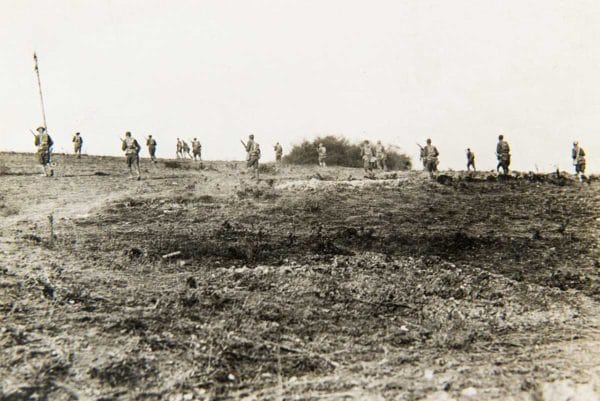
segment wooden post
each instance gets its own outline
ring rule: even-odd
[[[54,221],[53,214],[49,214],[51,215],[48,215],[48,219],[50,231],[50,235],[49,244],[52,245],[53,245],[54,236],[54,232],[53,225]]]

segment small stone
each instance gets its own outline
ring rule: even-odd
[[[466,388],[461,391],[461,395],[465,397],[475,397],[477,394],[477,390],[473,387],[469,387],[467,388]]]

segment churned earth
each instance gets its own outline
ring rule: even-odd
[[[492,173],[441,172],[434,180],[419,172],[380,173],[366,179],[360,169],[264,165],[259,184],[237,162],[142,161],[142,181],[128,179],[122,158],[56,155],[56,177],[43,178],[31,154],[0,153],[0,400],[532,400],[597,400],[600,396],[600,187],[595,179],[582,184],[567,173],[549,174],[518,173],[503,179]]]

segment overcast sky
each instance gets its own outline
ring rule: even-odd
[[[588,153],[588,170],[600,171],[600,1],[555,0],[437,0],[348,1],[310,0],[118,1],[55,0],[51,1],[0,0],[0,150],[33,151],[30,129],[42,124],[32,53],[38,53],[49,131],[56,143],[55,149],[72,151],[71,135],[80,130],[84,139],[84,153],[121,155],[119,137],[128,129],[140,140],[149,133],[157,139],[159,157],[174,157],[176,137],[201,139],[205,159],[244,159],[244,152],[238,140],[253,132],[262,148],[265,161],[273,158],[272,145],[279,140],[286,151],[293,144],[320,134],[339,134],[354,140],[366,138],[400,146],[418,162],[416,143],[431,137],[441,153],[441,168],[464,169],[466,146],[475,150],[479,168],[494,169],[496,137],[502,132],[512,146],[513,168],[527,170],[571,169],[570,150],[573,140],[579,140]]]

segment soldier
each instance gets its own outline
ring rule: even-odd
[[[278,141],[274,147],[276,159],[276,163],[279,164],[281,164],[282,159],[282,155],[283,151],[282,146],[281,146]]]
[[[372,169],[371,161],[374,156],[374,152],[373,149],[368,140],[365,140],[361,148],[361,154],[363,161],[363,167],[366,173],[371,173]]]
[[[147,137],[146,142],[151,159],[155,164],[157,161],[155,154],[157,145],[157,143],[155,139],[153,139],[152,135],[148,135],[148,139]]]
[[[178,159],[183,158],[183,148],[182,141],[178,138],[177,137],[176,152],[176,158]]]
[[[246,161],[249,162],[250,160],[250,154],[252,149],[254,145],[254,135],[252,134],[250,134],[248,138],[248,140],[245,144],[243,141],[241,141],[246,151]]]
[[[380,140],[378,140],[376,145],[375,148],[375,153],[377,161],[377,166],[380,170],[387,171],[388,171],[387,164],[386,166],[387,155],[386,151]]]
[[[474,153],[469,149],[471,148],[467,148],[466,152],[467,160],[467,171],[471,171],[470,170],[471,165],[473,167],[473,171],[476,171],[475,164],[475,157]]]
[[[46,177],[54,176],[54,173],[50,166],[51,151],[53,144],[53,140],[46,131],[45,127],[37,127],[37,133],[35,136],[34,143],[37,148],[37,155],[39,163],[42,165],[43,170]]]
[[[201,161],[201,149],[202,147],[200,141],[197,140],[197,138],[194,138],[191,142],[193,155],[193,159],[196,160],[197,157],[199,161],[200,159]]]
[[[435,170],[436,172],[439,161],[438,159],[439,153],[436,147],[432,145],[432,141],[428,138],[426,142],[426,146],[423,149],[423,158],[425,162],[425,167],[432,177]]]
[[[253,140],[253,136],[252,135],[248,142],[250,146],[248,152],[248,158],[247,165],[248,169],[252,169],[254,171],[255,177],[258,182],[259,178],[259,160],[261,156],[261,153],[259,144]]]
[[[572,154],[573,164],[575,168],[575,175],[581,174],[583,177],[585,170],[586,164],[585,155],[585,151],[579,145],[577,141],[573,142]]]
[[[187,157],[185,156],[189,156],[190,159],[194,159],[193,158],[190,152],[190,148],[188,144],[183,139],[182,142],[182,154],[184,159]]]
[[[423,170],[426,171],[427,169],[427,164],[425,154],[425,148],[417,144],[418,145],[420,149],[420,153],[419,157],[421,161],[423,166]]]
[[[498,140],[496,151],[496,155],[498,160],[497,171],[498,173],[500,168],[504,169],[502,174],[507,175],[509,171],[510,161],[511,161],[510,148],[508,144],[504,139],[503,135],[499,135]]]
[[[82,145],[83,141],[81,136],[79,132],[78,132],[73,136],[72,141],[74,145],[74,152],[79,160],[81,157],[82,149]]]
[[[126,157],[127,165],[129,169],[129,175],[131,179],[132,175],[132,167],[134,168],[137,175],[137,180],[141,179],[139,163],[139,154],[141,147],[136,139],[132,138],[131,134],[128,130],[125,135],[125,139],[122,139],[122,149],[125,153]]]
[[[327,150],[323,143],[319,143],[318,147],[317,148],[318,159],[318,163],[320,167],[326,167]]]

